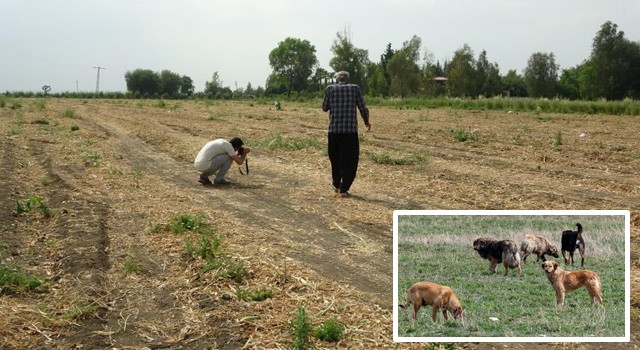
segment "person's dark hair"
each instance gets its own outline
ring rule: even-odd
[[[234,137],[228,141],[232,144],[232,146],[235,148],[239,148],[243,146],[244,144],[242,140],[238,137]]]

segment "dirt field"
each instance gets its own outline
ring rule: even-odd
[[[248,102],[207,103],[190,101],[46,100],[10,100],[0,111],[0,243],[8,247],[0,252],[3,261],[18,261],[26,272],[45,279],[49,290],[0,296],[0,348],[255,348],[290,348],[293,337],[291,323],[299,306],[305,307],[314,326],[334,318],[346,327],[343,340],[336,344],[314,340],[317,348],[392,348],[392,214],[395,209],[631,209],[632,346],[638,348],[640,240],[640,119],[633,117],[435,110],[394,110],[370,106],[372,130],[362,135],[360,168],[349,199],[334,198],[325,143],[327,116],[320,108],[284,102],[282,108]],[[184,256],[185,236],[155,229],[182,213],[202,214],[224,238],[223,249],[248,271],[246,280],[240,283],[211,272],[202,273],[202,261]],[[242,176],[234,165],[227,178],[235,184],[221,188],[200,186],[192,164],[196,152],[210,139],[238,135],[251,147],[249,176]],[[32,195],[43,196],[55,215],[48,219],[36,212],[14,215],[15,203]],[[286,140],[318,140],[320,145],[293,151],[267,148],[276,133]],[[271,288],[274,296],[262,302],[242,301],[235,291],[247,288]],[[544,344],[538,348],[617,348],[620,344]],[[375,163],[370,155],[393,160],[419,155],[417,164],[399,165]],[[475,141],[458,142],[450,130],[465,130],[477,136]],[[503,344],[458,344],[465,348],[502,348]],[[400,348],[417,347],[403,343]]]

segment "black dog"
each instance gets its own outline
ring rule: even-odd
[[[510,240],[502,240],[500,241],[482,237],[477,239],[472,243],[474,248],[482,258],[490,260],[490,271],[495,274],[496,272],[496,267],[498,263],[503,263],[505,270],[505,277],[508,273],[509,268],[517,268],[519,277],[521,274],[521,261],[516,243]]]
[[[566,264],[572,265],[574,261],[574,253],[577,248],[581,256],[581,266],[585,265],[584,264],[585,246],[585,242],[582,236],[583,229],[581,224],[577,222],[577,231],[566,230],[562,232],[561,244],[561,248],[562,254]],[[567,259],[565,252],[569,252],[569,259]]]

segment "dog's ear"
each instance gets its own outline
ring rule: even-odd
[[[553,265],[555,271],[558,267],[557,261],[556,263],[554,260]]]

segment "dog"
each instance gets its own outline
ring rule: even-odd
[[[474,248],[482,258],[490,260],[490,270],[494,275],[496,272],[496,267],[498,263],[503,263],[505,270],[505,276],[508,275],[509,268],[517,268],[519,277],[521,274],[521,262],[520,257],[516,243],[510,240],[503,240],[499,241],[488,238],[478,238],[473,243]]]
[[[576,223],[577,231],[566,230],[562,232],[561,245],[562,255],[566,265],[572,265],[574,261],[574,253],[577,248],[581,256],[581,267],[584,266],[585,247],[586,248],[584,239],[582,235],[583,229],[581,223]],[[569,252],[569,258],[567,258],[565,252]]]
[[[566,271],[559,267],[557,262],[553,261],[547,261],[542,264],[543,271],[544,270],[556,293],[557,306],[562,306],[564,302],[565,292],[571,292],[583,286],[588,290],[591,303],[593,306],[596,298],[602,306],[603,304],[603,300],[601,290],[601,279],[595,272],[588,270],[570,271]]]
[[[526,262],[526,258],[531,254],[536,254],[537,256],[536,262],[540,260],[547,261],[545,255],[550,255],[555,258],[559,258],[557,247],[550,242],[547,238],[539,235],[527,234],[521,244],[520,247],[522,258],[523,263]]]
[[[437,311],[441,308],[445,320],[448,320],[448,316],[447,311],[451,313],[456,321],[463,319],[464,309],[459,300],[450,287],[446,286],[442,286],[431,282],[417,282],[408,289],[406,303],[398,306],[404,309],[413,304],[413,309],[411,323],[413,326],[417,318],[417,313],[421,307],[429,305],[433,307],[432,318],[433,322],[436,322]]]

